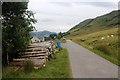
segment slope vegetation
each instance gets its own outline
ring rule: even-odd
[[[93,19],[89,19],[82,22],[77,25],[69,30],[67,33],[70,33],[66,36],[69,40],[70,39],[86,48],[103,57],[113,63],[117,65],[120,65],[118,58],[118,50],[120,50],[120,42],[118,38],[119,31],[118,30],[120,23],[119,19],[117,18],[120,18],[120,11],[113,11],[105,15],[97,17]]]
[[[112,28],[118,27],[118,26],[120,23],[120,21],[118,19],[120,16],[120,11],[113,11],[109,13],[95,18],[93,19],[88,19],[82,22],[81,22],[74,27],[69,30],[68,33],[71,33],[67,36],[73,36],[80,35],[89,34],[90,33],[99,31]]]

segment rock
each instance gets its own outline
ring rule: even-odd
[[[80,41],[84,42],[86,40],[84,39],[80,39]]]

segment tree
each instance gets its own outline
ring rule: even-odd
[[[29,32],[33,30],[34,27],[31,25],[34,23],[36,23],[36,21],[34,17],[34,13],[31,11],[27,10],[28,3],[26,2],[3,2],[2,7],[2,18],[3,16],[2,23],[2,43],[3,47],[2,56],[3,66],[5,63],[5,65],[9,63],[9,60],[12,60],[13,57],[17,57],[18,55],[17,53],[20,51],[25,49],[28,45],[30,40],[30,36]]]
[[[59,32],[57,37],[59,38],[57,39],[61,39],[63,37],[63,33],[61,32]]]
[[[54,40],[57,36],[57,34],[50,34],[49,37]]]

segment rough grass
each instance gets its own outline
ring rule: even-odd
[[[73,36],[67,38],[74,40],[73,41],[75,42],[90,50],[99,55],[110,61],[115,64],[119,65],[118,62],[118,48],[119,50],[118,43],[119,43],[118,38],[118,28],[112,28],[114,29],[105,30],[89,34],[81,36],[79,35],[73,37]],[[108,35],[112,35],[113,33],[114,37],[107,37]],[[103,40],[101,40],[102,37],[106,38]]]
[[[54,53],[54,58],[53,58],[49,61],[48,61],[46,66],[32,71],[32,72],[28,74],[24,73],[23,69],[21,69],[23,68],[19,69],[12,67],[3,68],[3,78],[71,78],[71,71],[69,61],[68,54],[66,49],[62,49],[61,51],[55,54]]]
[[[26,74],[32,72],[32,71],[34,68],[34,67],[31,61],[30,60],[26,60],[23,67],[23,70]]]

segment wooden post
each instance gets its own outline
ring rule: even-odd
[[[9,56],[7,52],[7,65],[9,65]]]

